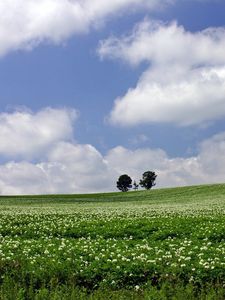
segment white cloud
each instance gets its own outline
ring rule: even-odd
[[[129,142],[132,144],[137,146],[138,145],[146,143],[148,141],[149,141],[148,135],[147,137],[145,134],[140,134],[138,135],[133,137],[129,139]]]
[[[126,173],[130,175],[133,179],[138,180],[146,170],[150,170],[154,171],[158,174],[157,181],[157,187],[161,187],[182,186],[195,184],[214,183],[225,182],[225,176],[224,172],[225,166],[225,133],[221,133],[201,143],[199,149],[198,155],[192,157],[186,158],[179,157],[171,158],[161,149],[138,149],[133,151],[122,147],[116,147],[109,152],[105,159],[107,160],[110,167],[115,169],[119,174]]]
[[[61,142],[49,153],[47,163],[42,164],[42,166],[52,180],[55,187],[62,192],[68,193],[68,191],[79,192],[89,192],[106,191],[112,189],[117,174],[115,170],[108,167],[108,165],[103,156],[91,145],[85,144],[84,145]]]
[[[154,74],[153,70],[146,72],[138,84],[136,88],[129,90],[125,96],[116,100],[115,107],[111,114],[110,118],[113,123],[127,126],[153,122],[169,122],[184,126],[204,123],[208,121],[213,121],[225,116],[225,67],[215,68],[200,68],[193,70],[179,70],[176,77],[176,67],[169,70],[163,69],[157,70],[158,74]],[[174,72],[166,83],[165,80],[170,72]],[[162,78],[164,71],[165,77]]]
[[[143,123],[160,122],[169,122],[181,125],[193,125],[215,120],[225,116],[225,56],[224,52],[225,44],[225,28],[209,28],[200,32],[193,33],[185,31],[182,26],[178,26],[175,22],[170,24],[165,24],[158,22],[152,22],[146,19],[134,29],[131,35],[121,38],[110,38],[105,41],[101,42],[98,52],[101,57],[119,58],[127,62],[132,65],[137,65],[144,61],[149,63],[149,67],[146,72],[142,75],[136,87],[129,90],[123,97],[116,99],[114,108],[110,116],[110,121],[114,124],[129,126]]]
[[[224,172],[225,166],[225,133],[218,134],[209,139],[202,142],[199,146],[199,151],[198,155],[187,158],[178,157],[170,158],[164,150],[160,149],[141,148],[134,150],[130,150],[120,146],[113,148],[104,156],[91,145],[85,144],[79,144],[72,141],[71,133],[73,126],[73,120],[67,110],[55,110],[48,108],[34,114],[20,111],[18,119],[13,117],[18,113],[6,114],[7,118],[1,118],[1,128],[8,128],[11,121],[11,126],[8,135],[4,135],[4,144],[9,146],[13,142],[13,138],[23,140],[22,149],[20,144],[13,143],[14,151],[10,153],[11,159],[0,164],[0,194],[34,194],[57,193],[74,193],[103,192],[116,190],[116,181],[121,174],[127,173],[134,179],[138,181],[145,170],[153,170],[158,174],[157,183],[157,187],[174,186],[205,183],[221,182],[225,182],[225,176]],[[53,141],[42,134],[43,125],[47,133],[52,131],[55,136],[55,130],[60,133]],[[35,160],[26,161],[25,155],[34,156],[35,152]],[[35,128],[33,135],[27,133],[28,127]],[[17,120],[26,120],[29,117],[34,122],[26,123]],[[23,159],[19,160],[17,155],[22,155]],[[7,151],[8,147],[5,147],[3,152]],[[51,118],[52,114],[54,115],[53,122]],[[37,146],[38,151],[34,150]],[[69,135],[70,139],[66,140]],[[55,120],[59,120],[58,124]],[[16,158],[16,162],[12,160]]]
[[[99,152],[92,145],[82,145],[78,144],[73,141],[73,129],[74,121],[77,115],[75,110],[46,108],[36,113],[24,111],[0,114],[0,153],[5,159],[5,163],[0,164],[0,194],[27,194],[88,192],[103,191],[107,191],[113,186],[112,182],[116,178],[115,173],[116,171],[109,168],[107,163]]]
[[[0,165],[0,194],[4,195],[25,194],[42,194],[54,192],[52,188],[51,183],[48,178],[39,166],[31,163],[25,162],[20,162],[18,163],[14,162],[9,162],[3,165]]]
[[[0,194],[33,194],[56,193],[76,193],[103,192],[116,190],[116,181],[120,175],[126,173],[130,175],[132,179],[138,181],[144,171],[149,170],[155,171],[157,175],[157,187],[163,187],[182,186],[194,184],[225,182],[225,176],[224,172],[225,166],[225,132],[212,138],[200,144],[199,155],[187,158],[178,157],[171,158],[161,149],[138,149],[133,151],[120,146],[113,149],[104,157],[92,145],[82,145],[63,142],[59,142],[52,151],[49,151],[48,160],[39,163],[17,162],[9,162],[0,166]]]
[[[63,140],[71,139],[73,136],[73,122],[75,119],[77,114],[75,110],[46,108],[36,113],[21,111],[16,111],[12,113],[0,113],[0,155],[7,157],[16,157],[33,158],[41,154],[57,142]]]
[[[71,193],[76,193],[99,192],[114,190],[114,181],[118,178],[118,173],[113,169],[109,168],[107,163],[99,152],[92,145],[82,145],[65,142],[60,142],[54,146],[56,147],[48,152],[48,160],[42,160],[40,156],[40,162],[36,163],[30,163],[23,161],[18,163],[11,161],[0,166],[0,194],[20,194]]]
[[[225,41],[225,28],[221,27],[215,28],[208,28],[202,31],[193,33],[185,30],[184,26],[180,26],[175,22],[169,23],[169,24],[158,21],[150,21],[147,17],[144,21],[136,25],[130,35],[120,38],[112,37],[100,42],[98,52],[102,58],[107,57],[120,59],[124,60],[132,65],[136,65],[144,61],[150,62],[155,65],[180,65],[188,67],[193,66],[206,65],[225,64],[225,57],[224,53]]]
[[[152,9],[170,1],[168,0],[159,1],[155,0],[116,0],[112,1],[98,0],[25,0],[5,0],[0,2],[0,56],[5,54],[12,50],[29,49],[44,41],[55,43],[61,43],[74,34],[78,34],[86,32],[92,27],[98,27],[104,22],[106,18],[112,15],[117,15],[124,12],[135,10],[144,6],[150,9]]]

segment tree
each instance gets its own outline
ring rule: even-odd
[[[135,191],[138,190],[139,185],[135,182],[137,181],[134,181],[133,186],[133,188]]]
[[[118,180],[117,183],[117,188],[123,192],[127,192],[131,187],[132,189],[132,179],[126,174],[122,175],[121,175]]]
[[[140,181],[140,185],[146,189],[148,190],[152,188],[154,185],[155,187],[155,182],[157,175],[155,174],[156,173],[151,171],[147,171],[143,173],[142,178]]]

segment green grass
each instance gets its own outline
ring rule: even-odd
[[[2,196],[0,198],[0,299],[160,299],[225,299],[225,185],[218,184],[167,189],[156,189],[149,191],[78,195]]]
[[[68,194],[56,195],[40,195],[8,196],[0,196],[1,204],[9,204],[7,205],[16,204],[36,204],[40,205],[43,201],[45,204],[49,203],[62,204],[71,203],[104,202],[123,202],[132,201],[140,203],[146,202],[148,204],[173,203],[182,203],[186,204],[192,202],[200,201],[202,203],[213,198],[214,200],[223,198],[225,195],[225,184],[214,184],[212,185],[207,185],[191,186],[174,188],[154,189],[147,191],[139,191],[123,193],[122,192],[110,193],[86,194],[76,194],[72,195]]]

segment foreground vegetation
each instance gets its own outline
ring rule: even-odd
[[[24,197],[0,197],[0,299],[104,299],[108,298],[113,299],[185,299],[225,299],[225,185],[211,185],[135,192],[85,195],[28,196]]]

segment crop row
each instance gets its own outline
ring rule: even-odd
[[[15,208],[2,210],[0,216],[0,264],[1,282],[8,276],[13,278],[23,286],[32,284],[37,287],[52,284],[70,284],[91,289],[99,287],[142,289],[147,284],[159,285],[166,281],[199,284],[208,282],[224,284],[225,272],[225,233],[224,229],[225,219],[223,213],[214,209],[209,215],[208,210],[200,209],[194,212],[182,213],[172,210],[168,212],[157,210],[145,209],[145,206],[138,210],[133,205],[126,207],[79,207],[73,206],[70,210],[66,206],[66,213],[62,206],[52,208],[38,207],[38,213],[31,213],[36,210],[32,207],[22,208],[18,206],[18,212]]]

